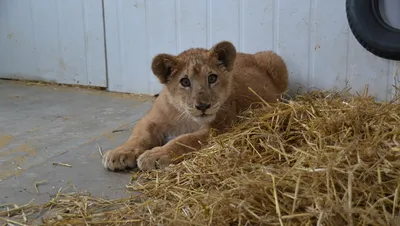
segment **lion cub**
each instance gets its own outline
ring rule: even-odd
[[[281,57],[270,51],[265,51],[252,54],[238,53],[232,43],[223,41],[214,46],[209,50],[198,48],[189,49],[176,56],[165,54],[159,54],[152,60],[152,71],[163,85],[162,91],[147,114],[136,124],[130,137],[125,143],[115,149],[106,152],[102,160],[104,167],[111,171],[122,170],[137,167],[143,171],[159,168],[164,168],[172,163],[176,163],[180,161],[178,157],[186,153],[199,150],[202,146],[207,144],[210,128],[214,129],[221,133],[227,129],[236,119],[237,114],[249,108],[251,104],[261,101],[259,97],[249,90],[249,86],[262,98],[268,102],[275,102],[280,100],[280,96],[286,89],[288,85],[288,73],[285,63]]]

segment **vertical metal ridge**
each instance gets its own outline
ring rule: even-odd
[[[122,13],[120,12],[121,6],[121,1],[117,1],[117,9],[116,7],[117,15],[118,19],[117,20],[118,24],[117,25],[118,45],[119,60],[118,62],[119,66],[119,70],[118,71],[122,74],[124,74],[124,63],[125,58],[124,53],[125,55],[124,46],[124,37],[123,33],[124,27],[124,23],[122,17]],[[121,89],[123,87],[125,87],[120,84],[126,84],[125,81],[125,77],[127,76],[122,76],[121,80],[117,86],[117,87],[123,91],[124,91],[125,88]]]
[[[279,24],[279,14],[280,4],[280,0],[274,0],[273,19],[273,44],[272,42],[273,49],[278,55],[279,53],[279,31],[280,33]]]
[[[108,65],[107,48],[107,42],[106,23],[105,6],[104,1],[106,0],[101,0],[102,4],[102,17],[103,33],[104,47],[104,51],[105,69],[105,85],[107,90],[109,90],[109,76]]]
[[[238,0],[238,14],[239,18],[238,29],[239,34],[238,35],[238,50],[243,52],[244,50],[244,23],[245,25],[244,21],[243,12],[244,8],[244,4],[243,0]]]
[[[145,41],[146,39],[145,47],[146,53],[145,53],[147,57],[145,58],[147,59],[146,62],[147,67],[151,68],[151,62],[149,59],[151,58],[149,50],[149,40],[148,19],[148,7],[147,2],[146,0],[142,1],[144,2],[145,18]],[[147,89],[149,93],[152,88],[151,81],[150,75],[151,77],[151,69],[149,73],[144,79],[148,80],[147,81]]]
[[[60,59],[61,59],[65,58],[63,56],[61,45],[62,47],[62,41],[60,33],[60,22],[59,5],[59,0],[55,0],[54,3],[56,16],[57,28],[56,33],[57,31],[57,45],[58,51],[60,55]],[[78,81],[77,81],[78,83],[80,82]],[[85,61],[86,63],[86,58]]]
[[[316,33],[317,33],[315,20],[316,18],[317,4],[317,0],[310,0],[309,25],[309,43],[308,64],[308,69],[307,84],[308,88],[309,88],[315,85],[313,81],[315,80],[315,51],[316,37]]]
[[[2,17],[6,18],[4,19],[6,23],[4,24],[5,26],[5,28],[2,28],[8,31],[12,30],[11,29],[10,21],[11,19],[9,11],[10,12],[11,12],[10,8],[10,4],[5,4],[5,7],[3,4],[1,9],[4,8],[6,9],[1,13],[5,13],[1,15],[3,16]],[[6,49],[9,50],[6,57],[9,59],[11,58],[13,63],[14,61],[15,63],[15,54],[13,50],[11,49]],[[7,71],[5,72],[8,74],[11,72]],[[2,40],[0,38],[0,45]],[[8,78],[9,75],[5,75],[8,76],[5,78]],[[1,52],[5,52],[4,50]],[[6,41],[5,43],[7,43]]]
[[[393,84],[396,88],[391,89],[393,90],[392,99],[396,94],[399,95],[400,95],[400,90],[395,89],[398,88],[400,88],[399,86],[400,84],[400,62],[395,61],[391,61],[394,63],[394,79]],[[400,100],[396,100],[398,101],[396,102],[400,104]]]
[[[211,18],[212,14],[211,9],[211,0],[207,0],[206,5],[206,46],[207,44],[206,48],[211,48],[212,42],[212,37],[211,39],[212,33],[212,27]]]
[[[180,0],[174,0],[175,10],[175,25],[176,45],[176,53],[179,54],[181,50],[181,31],[180,14]]]
[[[83,32],[84,48],[84,59],[86,75],[87,83],[90,84],[89,74],[88,59],[89,55],[88,54],[88,42],[89,42],[87,34],[88,27],[87,26],[87,11],[86,13],[87,5],[86,7],[87,0],[83,0],[81,1],[82,11],[82,20],[83,24],[82,28]]]
[[[391,62],[393,61],[387,60],[386,59],[387,63],[387,70],[385,75],[384,75],[386,78],[386,86],[384,96],[384,100],[387,101],[389,100],[392,95],[391,83],[393,83],[393,79],[390,83],[392,75],[395,69],[394,68],[394,63]]]
[[[347,24],[346,30],[347,28],[347,39],[346,56],[346,63],[345,68],[346,66],[345,82],[344,80],[345,84],[343,85],[347,86],[347,85],[350,81],[349,76],[351,76],[350,73],[350,64],[349,66],[350,60],[350,48],[351,36],[352,34],[348,25]],[[346,88],[345,86],[344,88]]]
[[[396,69],[396,62],[394,61],[390,61],[389,59],[388,64],[388,69],[387,84],[387,88],[386,95],[385,97],[387,101],[389,101],[394,97],[396,93],[396,90],[393,86],[397,87],[396,86],[399,75],[399,68]],[[399,65],[400,67],[400,64]]]
[[[34,44],[35,51],[35,56],[33,60],[34,60],[36,69],[36,71],[38,67],[39,68],[38,64],[38,60],[37,49],[37,45],[36,28],[36,21],[34,19],[33,7],[32,0],[29,0],[30,14],[30,16],[32,24],[32,33]],[[38,74],[37,76],[39,76]]]

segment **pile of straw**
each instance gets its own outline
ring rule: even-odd
[[[147,173],[135,173],[132,182],[127,187],[132,190],[139,191],[144,195],[120,200],[105,200],[79,194],[60,194],[48,203],[40,206],[30,205],[20,209],[0,212],[0,214],[21,215],[22,211],[27,215],[40,209],[52,208],[52,213],[43,219],[46,225],[92,225],[96,224],[111,225],[322,225],[400,225],[400,200],[399,196],[400,176],[400,106],[392,102],[384,103],[376,103],[373,97],[365,95],[352,96],[345,92],[337,93],[327,93],[318,91],[305,94],[285,103],[267,105],[261,109],[246,112],[230,133],[212,137],[211,145],[200,152],[194,153],[183,162],[164,171],[155,171]]]

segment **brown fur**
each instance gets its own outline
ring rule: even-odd
[[[249,108],[252,103],[260,102],[259,98],[247,88],[250,87],[267,102],[275,102],[280,99],[280,95],[286,90],[288,83],[288,74],[286,66],[282,58],[273,52],[265,51],[254,54],[237,53],[235,47],[229,42],[224,41],[217,44],[210,50],[200,48],[187,50],[176,56],[165,54],[159,54],[153,59],[152,66],[153,72],[164,86],[149,112],[140,120],[134,128],[131,136],[125,143],[113,150],[108,151],[103,158],[103,166],[112,171],[136,167],[142,170],[151,170],[157,168],[164,168],[170,164],[180,162],[176,158],[186,153],[197,150],[207,143],[209,132],[211,128],[221,133],[227,130],[236,119],[237,114]],[[211,104],[201,117],[202,111],[195,108],[200,104]],[[191,87],[185,87],[179,82],[183,78],[189,78]],[[210,74],[214,74],[218,76],[215,83],[208,79]],[[173,140],[168,141],[172,136]]]

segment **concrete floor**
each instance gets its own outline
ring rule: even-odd
[[[129,181],[130,177],[129,173],[119,173],[109,172],[103,168],[97,144],[101,146],[104,151],[117,146],[127,139],[135,122],[142,117],[151,106],[153,97],[113,93],[102,91],[78,88],[0,80],[0,205],[6,203],[25,204],[33,200],[37,203],[47,202],[60,188],[65,189],[73,185],[80,191],[86,191],[96,196],[104,196],[112,198],[123,197],[125,193],[125,186]],[[48,181],[38,186],[39,194],[35,190],[34,182]],[[53,163],[61,163],[70,164],[71,167],[60,166]]]

